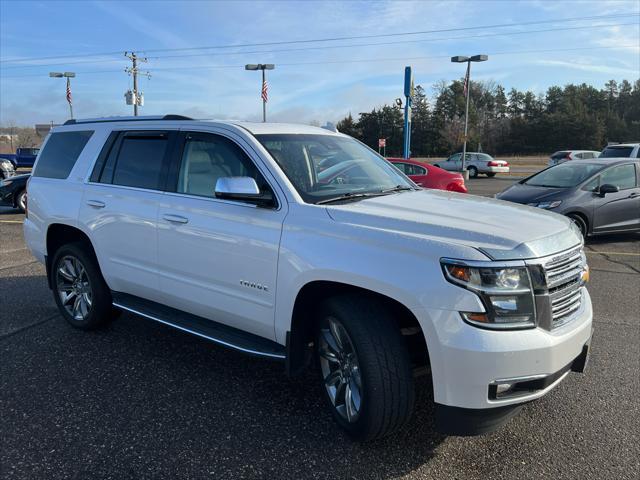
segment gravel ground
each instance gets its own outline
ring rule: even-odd
[[[353,443],[339,431],[322,403],[317,379],[312,373],[293,381],[284,376],[281,364],[246,357],[139,317],[125,314],[103,331],[89,333],[73,330],[58,316],[41,267],[24,248],[21,223],[24,217],[9,209],[0,209],[0,477],[4,479],[281,478],[306,478],[509,479],[547,477],[557,479],[638,478],[640,470],[640,315],[640,235],[610,236],[590,241],[586,250],[593,274],[590,288],[595,310],[595,330],[590,367],[585,375],[572,374],[549,395],[525,407],[521,413],[496,433],[474,438],[446,437],[433,433],[431,395],[427,380],[419,381],[416,413],[409,429],[389,438],[364,445]],[[468,185],[473,193],[491,195],[508,185],[508,179],[472,179]]]

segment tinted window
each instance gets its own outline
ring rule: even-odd
[[[624,147],[620,146],[612,146],[610,147],[606,147],[601,154],[599,158],[613,158],[617,157],[626,158],[630,157],[633,150],[633,146],[628,146]]]
[[[614,167],[603,172],[601,176],[600,185],[611,184],[616,186],[621,190],[632,188],[636,187],[636,177],[634,165],[628,164]]]
[[[603,168],[602,164],[586,163],[566,162],[545,170],[525,180],[525,184],[530,185],[557,188],[564,188],[573,187],[584,181]]]
[[[404,163],[398,162],[392,162],[394,166],[395,166],[402,172],[406,174],[407,174],[407,168],[406,168],[408,165]]]
[[[555,152],[551,157],[551,159],[556,160],[562,159],[566,157],[569,152],[565,151]]]
[[[168,143],[168,139],[166,135],[153,134],[148,136],[142,135],[124,136],[118,152],[113,173],[113,184],[149,189],[161,189],[160,181],[162,177],[162,167]]]
[[[419,166],[411,164],[407,164],[405,169],[405,173],[408,175],[425,175],[427,170]]]
[[[75,131],[73,132],[67,132],[53,133],[47,142],[37,163],[33,176],[50,178],[65,179],[69,176],[70,172],[86,144],[94,132],[92,131]]]
[[[181,162],[178,178],[177,192],[209,197],[215,197],[215,188],[218,179],[222,177],[250,177],[255,179],[262,192],[269,188],[253,163],[240,147],[230,140],[222,136],[206,134],[189,134],[186,139]]]

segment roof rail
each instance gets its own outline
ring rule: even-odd
[[[186,116],[173,114],[169,114],[162,116],[120,116],[96,118],[80,119],[71,119],[66,121],[63,125],[69,125],[91,123],[123,122],[140,121],[177,120],[194,120],[194,119]]]

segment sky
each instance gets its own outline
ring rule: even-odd
[[[375,108],[402,96],[404,67],[411,65],[415,79],[430,95],[436,82],[457,80],[464,75],[464,65],[449,62],[452,55],[488,54],[488,62],[472,64],[472,79],[498,82],[505,87],[544,93],[549,86],[583,82],[601,89],[609,79],[634,81],[640,77],[640,0],[622,1],[543,0],[531,1],[300,1],[27,1],[0,0],[0,124],[32,125],[36,123],[60,123],[68,118],[64,79],[48,77],[50,71],[75,71],[77,76],[71,81],[75,118],[132,114],[132,107],[125,104],[124,93],[132,87],[132,79],[123,71],[130,64],[123,52],[134,50],[149,60],[140,66],[152,75],[139,80],[145,99],[141,115],[179,114],[202,118],[261,120],[260,72],[244,71],[247,63],[275,63],[275,70],[267,72],[269,87],[268,120],[322,124]],[[339,37],[373,37],[343,40],[315,41]],[[606,15],[610,18],[574,19]]]

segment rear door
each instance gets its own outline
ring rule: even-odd
[[[594,218],[593,233],[600,233],[614,231],[632,230],[640,227],[640,190],[637,178],[636,165],[631,163],[611,167],[600,174],[600,185],[611,184],[618,187],[620,191],[602,196],[596,195],[594,201]]]
[[[112,290],[123,292],[156,301],[161,301],[157,271],[157,224],[158,208],[165,185],[172,142],[177,135],[177,131],[159,130],[132,130],[112,133],[100,154],[85,190],[79,219],[90,233],[104,277]]]
[[[218,199],[215,195],[215,186],[218,178],[232,176],[249,176],[255,179],[261,190],[271,190],[277,199],[278,195],[273,179],[266,181],[269,175],[250,146],[234,134],[221,130],[216,133],[202,132],[182,132],[171,168],[170,181],[159,211],[159,268],[160,284],[166,305],[271,339],[275,338],[274,321],[277,268],[280,238],[287,206],[281,194],[276,208],[262,208],[246,202]]]
[[[446,162],[439,164],[443,168],[449,171],[456,171],[460,170],[461,166],[461,159],[462,155],[460,152],[449,157]]]

